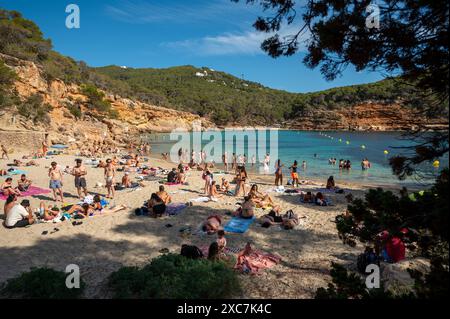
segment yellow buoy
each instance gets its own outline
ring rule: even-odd
[[[351,143],[348,141],[346,141],[346,144],[349,145]]]
[[[384,150],[384,154],[386,155],[390,153],[386,150]]]
[[[364,145],[362,145],[361,148],[364,149],[367,147]]]
[[[436,168],[438,168],[440,166],[440,162],[437,160],[433,162],[433,166]]]
[[[339,142],[342,142],[342,139],[339,139]]]

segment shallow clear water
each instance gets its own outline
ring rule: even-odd
[[[402,134],[397,132],[340,132],[278,131],[278,156],[286,167],[285,172],[288,173],[288,168],[296,159],[301,167],[302,160],[307,162],[307,169],[299,171],[301,178],[326,179],[329,175],[333,175],[337,181],[341,180],[376,185],[390,185],[419,186],[432,183],[441,169],[448,166],[448,156],[440,159],[440,168],[434,168],[431,163],[422,164],[420,169],[426,176],[420,180],[410,178],[404,181],[400,181],[394,176],[388,163],[389,157],[399,154],[404,154],[410,151],[397,148],[414,145],[410,140],[402,139]],[[169,152],[176,141],[170,141],[169,134],[156,134],[145,137],[152,143],[152,153],[157,154]],[[352,169],[340,171],[337,164],[333,166],[328,163],[329,158],[343,159],[352,161]],[[371,163],[371,169],[363,171],[360,164],[363,158],[368,158]],[[243,142],[245,132],[237,133],[237,143]],[[276,159],[272,156],[274,152],[268,149],[271,154],[271,161],[270,166],[273,167]],[[247,142],[245,142],[245,153],[252,152],[247,149]],[[264,154],[258,154],[261,162]],[[202,141],[203,146],[210,141]],[[388,151],[387,156],[383,151]],[[234,151],[228,151],[229,155]],[[229,142],[228,147],[232,146]]]

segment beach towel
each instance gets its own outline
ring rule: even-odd
[[[269,253],[265,253],[257,250],[252,250],[249,254],[245,255],[239,255],[236,264],[234,268],[239,270],[244,273],[253,274],[260,274],[262,270],[270,268],[277,264],[281,261],[281,257]]]
[[[26,192],[22,192],[22,196],[20,197],[25,197],[38,195],[50,193],[51,191],[47,189],[43,189],[38,187],[32,186],[30,186]],[[1,194],[0,196],[0,200],[6,200],[7,198],[5,195]]]
[[[58,149],[64,149],[68,148],[68,146],[60,144],[54,144],[56,145],[52,145],[51,148]]]
[[[255,219],[255,217],[254,217],[250,219],[245,219],[238,217],[233,217],[227,224],[224,228],[225,232],[241,233],[245,233]]]
[[[166,212],[167,214],[173,216],[173,215],[177,215],[183,211],[187,206],[186,204],[182,203],[172,203],[167,205]]]
[[[7,172],[8,174],[4,176],[10,177],[14,175],[18,175],[27,174],[27,172],[23,170],[18,169],[14,169],[10,171],[8,170]]]
[[[206,202],[210,201],[210,198],[208,197],[200,197],[190,200],[190,202]]]

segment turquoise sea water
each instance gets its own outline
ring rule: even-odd
[[[297,159],[300,167],[303,160],[307,162],[306,170],[300,169],[300,179],[325,179],[332,174],[337,181],[343,180],[371,185],[386,185],[423,186],[433,182],[440,169],[448,166],[448,156],[440,159],[440,167],[435,169],[431,163],[426,163],[419,168],[424,176],[419,180],[415,178],[410,178],[404,181],[400,181],[394,176],[388,163],[389,157],[399,154],[406,154],[411,151],[398,147],[413,146],[413,142],[404,138],[401,132],[341,132],[325,131],[321,132],[299,131],[278,131],[278,156],[286,167],[285,172],[289,172],[287,168]],[[171,151],[172,147],[176,141],[170,141],[169,134],[157,134],[146,137],[152,143],[152,153],[157,154]],[[337,163],[334,167],[327,162],[329,158],[343,159],[352,161],[352,169],[348,171],[344,170],[340,171]],[[232,147],[239,143],[244,143],[244,153],[248,155],[247,141],[244,137],[245,132],[237,133],[235,141],[228,143],[227,147]],[[369,170],[362,171],[360,163],[363,158],[368,158],[372,165]],[[271,167],[275,164],[274,152],[268,148],[264,150],[271,154]],[[258,154],[260,162],[265,154]],[[203,146],[210,141],[202,141]],[[228,151],[229,156],[234,151]],[[383,151],[388,151],[387,156]],[[221,142],[225,148],[225,142]],[[225,136],[223,131],[221,137]]]

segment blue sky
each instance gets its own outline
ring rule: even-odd
[[[310,92],[340,86],[372,82],[382,79],[382,75],[378,73],[364,72],[357,73],[351,67],[339,78],[331,82],[324,80],[318,69],[311,70],[302,65],[303,51],[292,57],[274,59],[267,56],[258,46],[266,36],[254,30],[252,26],[255,19],[261,12],[259,7],[234,3],[229,0],[198,0],[194,1],[180,0],[163,1],[149,0],[41,0],[37,1],[25,0],[0,0],[0,7],[21,12],[26,17],[36,22],[43,31],[45,36],[52,39],[55,50],[61,53],[86,62],[92,66],[117,65],[133,67],[150,67],[159,68],[183,65],[205,66],[272,87],[293,92]],[[71,3],[78,4],[81,12],[81,29],[69,29],[65,27],[66,16],[65,7]]]

